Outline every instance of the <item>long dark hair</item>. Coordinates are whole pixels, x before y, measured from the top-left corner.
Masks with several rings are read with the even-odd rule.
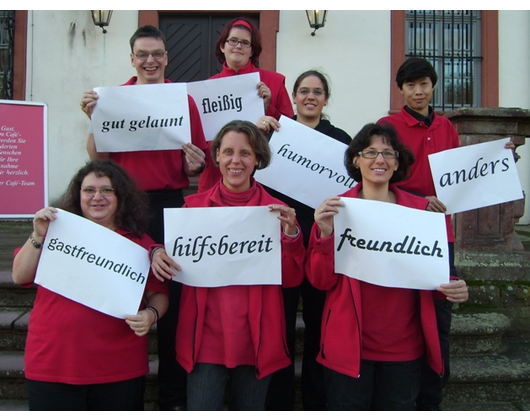
[[[127,171],[117,164],[109,160],[91,160],[75,174],[70,183],[65,193],[60,197],[55,206],[83,217],[81,206],[81,188],[83,181],[87,175],[93,173],[98,177],[109,177],[116,196],[118,203],[114,222],[117,227],[130,232],[139,237],[145,233],[150,219],[149,212],[148,198],[146,193],[138,189]]]

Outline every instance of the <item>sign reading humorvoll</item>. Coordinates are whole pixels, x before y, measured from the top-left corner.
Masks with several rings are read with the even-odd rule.
[[[126,151],[182,149],[183,144],[191,142],[189,109],[186,85],[182,83],[165,83],[157,84],[104,87],[93,88],[100,95],[92,115],[92,130],[98,152],[117,152]]]
[[[447,206],[447,214],[452,214],[524,198],[512,151],[504,147],[510,138],[503,139],[444,151],[429,156],[430,165],[437,196]]]
[[[137,313],[147,281],[150,264],[147,250],[119,234],[77,215],[58,209],[57,219],[50,223],[36,273],[35,283],[65,297],[96,310],[115,317],[120,318]]]
[[[232,285],[281,285],[281,257],[280,224],[276,212],[270,212],[266,206],[244,207],[200,208],[178,208],[164,209],[164,231],[166,252],[181,268],[174,280],[190,286],[201,287],[216,287]]]
[[[280,120],[281,126],[280,130],[272,135],[269,145],[272,153],[272,161],[268,167],[255,173],[255,177],[257,181],[294,199],[313,208],[317,207],[323,200],[332,195],[338,195],[352,188],[356,183],[347,173],[344,164],[344,154],[347,149],[346,145],[302,124],[282,116]]]
[[[420,210],[393,204],[353,198],[342,198],[345,205],[334,218],[335,272],[370,283],[387,287],[433,290],[441,284],[449,282],[448,248],[444,214]]]

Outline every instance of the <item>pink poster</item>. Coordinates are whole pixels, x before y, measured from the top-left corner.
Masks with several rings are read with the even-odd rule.
[[[31,217],[39,210],[47,205],[46,149],[47,131],[47,104],[41,103],[1,100],[0,105],[0,217]]]

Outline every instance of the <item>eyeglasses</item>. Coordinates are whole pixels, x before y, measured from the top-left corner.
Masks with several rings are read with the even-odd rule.
[[[307,88],[300,88],[297,93],[303,96],[307,96],[311,93],[313,93],[314,96],[321,96],[325,93],[323,89],[317,88],[312,90]]]
[[[226,40],[226,42],[231,46],[236,46],[239,44],[240,44],[242,48],[250,48],[251,44],[252,43],[246,40],[240,40],[236,38],[231,38]]]
[[[94,196],[98,191],[103,196],[110,196],[114,195],[114,189],[109,187],[105,187],[100,189],[93,188],[91,187],[87,187],[85,188],[81,188],[82,193],[83,193],[88,196]]]
[[[148,59],[150,55],[156,60],[160,60],[161,59],[165,56],[166,52],[165,51],[157,50],[158,51],[150,52],[152,53],[148,52],[141,51],[138,53],[132,53],[136,58],[142,61],[146,61]]]
[[[399,157],[399,152],[394,150],[386,150],[381,152],[373,150],[365,150],[367,151],[362,151],[358,152],[359,155],[367,159],[376,159],[380,153],[382,155],[384,159],[394,159],[398,157]]]

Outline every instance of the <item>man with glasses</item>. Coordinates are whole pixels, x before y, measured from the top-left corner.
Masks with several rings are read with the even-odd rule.
[[[141,188],[147,192],[153,217],[150,223],[148,234],[158,243],[164,243],[163,231],[163,208],[179,208],[184,204],[183,190],[189,186],[189,177],[197,176],[204,170],[206,143],[198,110],[193,99],[188,95],[192,143],[185,144],[182,150],[164,150],[100,153],[96,150],[93,132],[89,133],[87,141],[87,151],[91,159],[111,159],[126,169]],[[159,406],[160,410],[185,409],[186,401],[186,372],[176,363],[175,348],[175,337],[181,286],[178,282],[169,282],[170,305],[166,314],[158,323],[159,381]],[[130,39],[131,52],[130,57],[132,66],[136,69],[136,75],[123,85],[133,85],[163,83],[172,83],[163,77],[168,61],[165,35],[151,24],[138,29]],[[96,91],[85,92],[80,104],[81,108],[90,119],[98,98]]]

